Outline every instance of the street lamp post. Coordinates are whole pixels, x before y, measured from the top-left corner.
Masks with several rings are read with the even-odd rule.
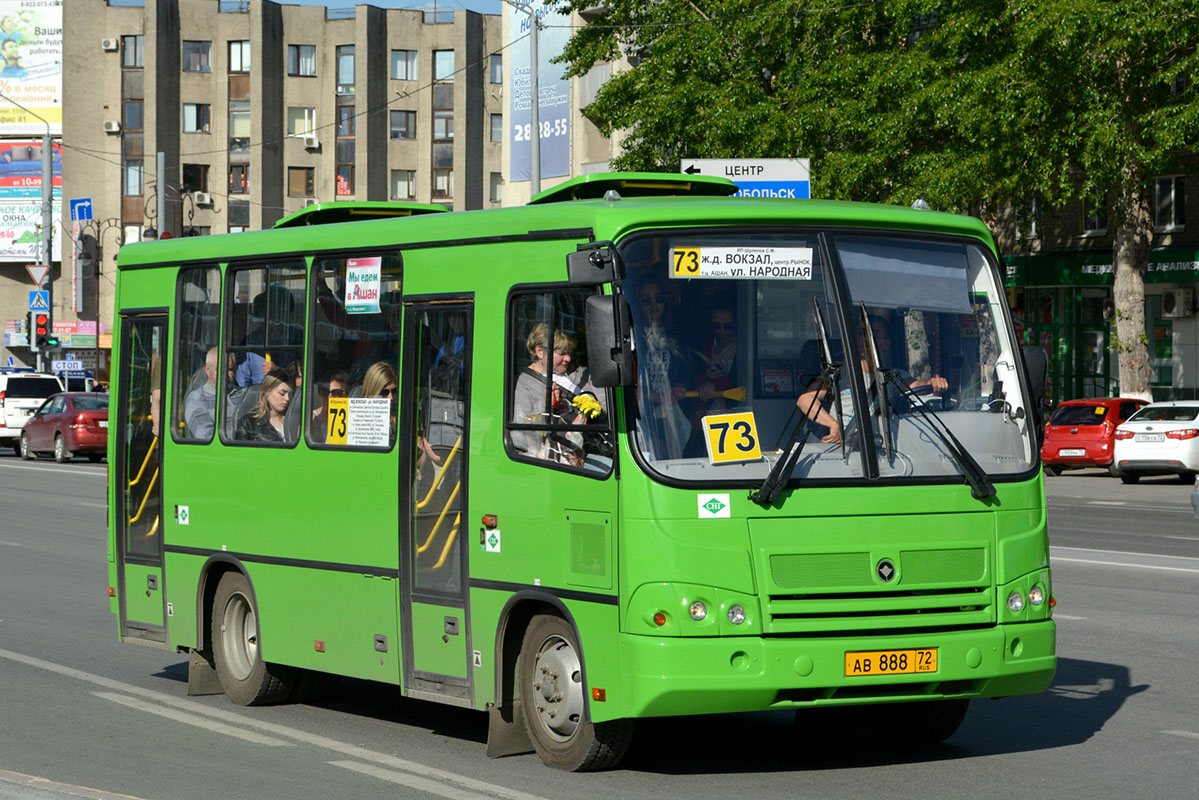
[[[48,121],[33,111],[0,92],[0,97],[45,124],[46,130],[42,137],[42,179],[41,194],[42,210],[40,263],[48,267],[47,274],[48,278],[46,286],[49,300],[48,306],[53,320],[53,307],[52,243],[53,239],[52,172],[53,157],[51,127]],[[37,368],[41,372],[43,364],[43,353],[39,350],[37,356]]]

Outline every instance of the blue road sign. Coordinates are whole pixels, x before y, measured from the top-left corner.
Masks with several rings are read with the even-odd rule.
[[[79,198],[70,201],[70,206],[71,220],[74,222],[88,221],[93,219],[91,198]]]
[[[44,290],[29,291],[29,311],[49,311],[49,292]]]

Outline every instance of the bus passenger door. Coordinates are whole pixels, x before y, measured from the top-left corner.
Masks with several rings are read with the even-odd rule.
[[[167,316],[163,315],[127,316],[122,322],[117,414],[109,417],[116,422],[116,459],[113,469],[117,474],[116,504],[119,614],[122,641],[167,648],[163,581],[162,444],[166,431],[164,388]]]
[[[468,560],[462,537],[467,527],[469,403],[472,299],[459,297],[406,304],[403,335],[400,497],[401,609],[405,692],[410,695],[472,708],[473,689],[468,661],[471,637],[467,604]]]

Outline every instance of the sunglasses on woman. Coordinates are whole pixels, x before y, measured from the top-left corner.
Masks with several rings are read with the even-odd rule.
[[[666,301],[666,294],[655,294],[653,295],[644,295],[639,298],[642,307],[648,307],[652,304],[660,305],[664,305]]]

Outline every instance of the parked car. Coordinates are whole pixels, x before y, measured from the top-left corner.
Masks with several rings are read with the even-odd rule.
[[[1116,429],[1115,437],[1115,464],[1124,483],[1136,483],[1142,475],[1176,474],[1183,483],[1191,483],[1199,471],[1199,401],[1155,402],[1144,407]]]
[[[63,390],[60,380],[53,375],[36,373],[29,369],[15,368],[2,368],[0,372],[0,443],[10,446],[20,455],[19,437],[25,423],[42,404],[46,398]]]
[[[107,449],[108,395],[95,393],[60,393],[47,398],[25,425],[21,433],[19,444],[20,456],[31,459],[41,452],[52,452],[59,463],[71,460],[75,454],[86,454],[92,462],[99,461]]]
[[[1064,469],[1083,467],[1106,467],[1114,478],[1119,474],[1114,464],[1114,434],[1117,427],[1148,402],[1140,399],[1119,397],[1069,400],[1059,404],[1046,426],[1041,452],[1045,473],[1056,476]]]

